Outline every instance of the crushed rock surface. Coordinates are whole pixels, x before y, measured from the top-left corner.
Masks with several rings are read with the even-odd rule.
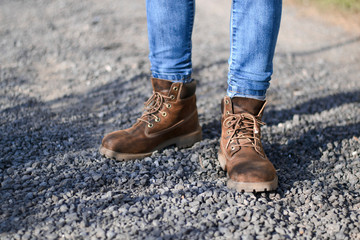
[[[194,76],[199,82],[197,92],[200,123],[203,129],[204,139],[190,148],[182,149],[170,147],[142,160],[119,162],[101,157],[97,150],[105,133],[132,125],[141,114],[143,103],[151,94],[145,7],[144,1],[132,1],[8,0],[0,2],[0,203],[0,239],[9,239],[360,239],[360,40],[357,35],[320,21],[299,15],[296,8],[285,4],[276,55],[274,61],[274,76],[267,96],[268,104],[263,117],[267,125],[262,128],[264,146],[268,156],[274,164],[279,176],[279,188],[276,192],[251,194],[236,192],[226,187],[226,173],[222,171],[217,160],[220,131],[220,101],[226,91],[227,61],[229,50],[228,28],[230,5],[221,1],[198,0],[193,39],[193,54]]]

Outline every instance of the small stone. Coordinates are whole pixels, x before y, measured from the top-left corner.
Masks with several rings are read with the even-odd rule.
[[[113,239],[116,235],[116,233],[112,231],[107,231],[106,233],[106,237],[109,239]]]
[[[32,192],[30,192],[26,194],[25,199],[31,200],[32,198],[33,200],[33,196],[34,197]]]
[[[106,65],[105,68],[105,69],[107,72],[111,72],[112,71],[112,67],[110,65]]]
[[[97,228],[96,231],[96,237],[103,239],[106,237],[105,231],[103,229],[99,228]]]
[[[64,204],[60,206],[60,212],[64,212],[63,213],[68,211],[68,209],[67,205]]]
[[[97,181],[102,178],[102,174],[100,173],[92,173],[91,176],[95,182],[96,181]]]
[[[70,223],[71,222],[77,221],[79,219],[77,215],[77,213],[70,213],[66,215],[66,222]]]

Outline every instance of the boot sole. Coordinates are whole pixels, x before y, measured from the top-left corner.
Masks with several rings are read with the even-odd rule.
[[[161,144],[156,147],[152,152],[144,153],[139,153],[135,154],[131,153],[121,153],[110,150],[106,148],[101,145],[99,149],[100,154],[108,158],[112,158],[119,161],[138,159],[144,158],[152,155],[155,151],[160,150],[171,145],[175,145],[180,148],[184,148],[189,147],[196,143],[197,142],[202,140],[202,133],[201,126],[199,129],[194,132],[168,140]]]
[[[278,185],[278,178],[276,175],[273,180],[264,182],[239,182],[229,179],[227,183],[228,188],[238,190],[236,191],[243,192],[262,192],[273,191],[277,189]],[[226,171],[226,159],[222,154],[218,154],[218,159],[220,163],[221,168],[225,171]]]

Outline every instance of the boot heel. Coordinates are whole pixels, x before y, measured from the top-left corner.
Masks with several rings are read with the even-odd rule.
[[[177,147],[182,148],[190,147],[191,146],[197,142],[202,140],[202,132],[201,128],[195,132],[182,136],[177,139],[175,144],[176,144]]]

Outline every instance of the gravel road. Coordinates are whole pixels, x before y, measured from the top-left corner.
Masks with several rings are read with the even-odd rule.
[[[360,239],[360,33],[351,33],[305,14],[291,6],[285,5],[275,61],[275,72],[268,94],[269,103],[264,115],[263,141],[266,152],[278,171],[279,187],[275,193],[242,194],[226,188],[226,174],[221,170],[217,158],[220,130],[220,100],[225,94],[229,46],[228,27],[230,7],[228,1],[198,0],[194,34],[194,78],[198,79],[198,105],[204,140],[187,149],[168,148],[142,160],[118,162],[100,157],[98,147],[104,134],[110,131],[131,126],[141,114],[143,103],[151,94],[144,1],[106,0],[99,1],[41,0],[2,0],[0,4],[0,210],[0,239],[313,239]]]

